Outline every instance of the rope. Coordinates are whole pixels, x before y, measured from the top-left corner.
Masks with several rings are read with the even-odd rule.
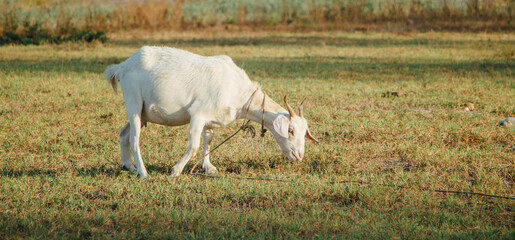
[[[432,189],[428,188],[421,188],[421,190],[423,190],[435,192],[446,193],[461,194],[476,195],[488,197],[501,198],[506,199],[515,200],[515,198],[513,197],[502,196],[496,195],[486,194],[484,193],[470,192],[459,191],[449,190]],[[376,183],[361,181],[352,181],[346,180],[348,181],[344,181],[328,182],[331,183],[356,183],[372,185],[376,185],[401,188],[410,189],[412,189],[410,187],[406,186],[391,184],[386,184]]]
[[[235,177],[219,176],[209,175],[198,173],[194,173],[191,175],[196,175],[205,177],[210,178],[214,178],[229,179],[248,180],[263,180],[268,181],[287,182],[293,182],[295,181],[289,180],[276,179],[268,178],[262,178],[244,177]]]
[[[457,194],[474,195],[486,197],[499,198],[504,199],[515,200],[514,197],[496,195],[474,192],[457,191],[451,190],[444,190],[438,189],[422,188],[421,190],[429,191],[434,192],[446,193]],[[219,176],[209,175],[198,173],[191,174],[205,177],[210,178],[226,179],[249,180],[273,181],[280,182],[287,182],[296,183],[295,181],[291,180],[278,179],[268,178],[241,177],[237,177]],[[341,181],[332,181],[327,183],[333,184],[348,183],[354,183],[372,185],[377,185],[390,187],[394,187],[408,189],[414,189],[411,187],[406,186],[391,184],[385,184],[369,182],[365,181],[349,180],[343,180]]]
[[[200,161],[198,161],[192,168],[190,171],[190,175],[196,175],[211,178],[227,179],[250,180],[274,181],[281,182],[289,182],[296,183],[292,180],[288,180],[267,178],[239,177],[235,177],[217,176],[209,175],[198,173],[192,173],[195,169]],[[447,190],[434,189],[426,188],[420,189],[433,192],[448,193],[457,194],[474,195],[487,197],[507,199],[511,200],[515,200],[515,198],[506,196],[494,195],[482,193]],[[238,130],[215,147],[211,150],[210,150],[199,159],[202,159],[209,154],[217,149],[222,145],[228,141],[242,130],[249,130],[254,137],[255,133],[255,129],[250,124],[250,120],[248,120],[242,124]],[[349,180],[343,180],[341,181],[332,181],[327,183],[333,184],[348,183],[355,183],[373,185],[377,185],[390,187],[394,187],[408,189],[412,189],[412,187],[398,185],[392,184],[385,184],[369,182],[365,181]],[[264,95],[262,103],[262,113],[261,132],[260,136],[263,137],[266,131],[264,128],[264,113],[266,93],[263,92]],[[250,101],[246,111],[245,119],[247,119],[249,110],[253,99],[255,94],[259,89],[258,87],[253,93],[250,98]]]
[[[265,136],[266,130],[264,127],[264,119],[265,109],[265,105],[266,93],[263,92],[264,95],[262,103],[262,111],[261,132],[260,136],[263,138]]]

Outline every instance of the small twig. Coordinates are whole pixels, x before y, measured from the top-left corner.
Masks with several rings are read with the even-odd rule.
[[[61,70],[61,81],[64,81],[64,59],[62,59]]]

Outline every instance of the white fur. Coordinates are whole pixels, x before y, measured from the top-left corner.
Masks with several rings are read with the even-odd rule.
[[[173,167],[172,176],[178,176],[190,159],[198,151],[202,133],[204,137],[204,155],[208,152],[213,135],[213,128],[224,126],[239,118],[245,118],[247,108],[249,108],[248,118],[253,121],[261,123],[262,111],[262,102],[265,95],[261,90],[258,84],[250,81],[245,72],[234,64],[231,58],[225,55],[206,57],[178,49],[162,47],[150,47],[146,46],[135,52],[130,58],[120,64],[109,66],[105,72],[106,78],[116,92],[116,81],[120,82],[122,92],[129,121],[120,132],[121,159],[122,167],[132,171],[136,171],[142,179],[148,176],[140,154],[139,143],[141,128],[149,122],[170,126],[177,126],[190,123],[189,132],[188,150],[177,164]],[[307,121],[303,118],[296,116],[291,119],[287,111],[268,97],[265,97],[265,120],[264,125],[273,133],[274,137],[283,151],[290,160],[301,160],[304,153],[304,137],[308,128]],[[218,170],[210,163],[208,154],[202,161],[202,167],[209,173],[214,173]],[[131,156],[131,150],[136,167],[132,165]],[[295,132],[288,134],[289,129]],[[250,99],[255,91],[253,100]]]

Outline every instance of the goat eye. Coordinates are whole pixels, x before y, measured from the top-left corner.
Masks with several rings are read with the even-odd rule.
[[[294,133],[293,128],[289,128],[288,132],[293,135],[294,135]]]

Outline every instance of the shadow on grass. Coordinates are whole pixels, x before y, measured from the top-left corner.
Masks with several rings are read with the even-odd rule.
[[[438,75],[453,72],[461,74],[469,72],[480,73],[513,75],[513,60],[495,59],[487,61],[483,60],[465,60],[459,61],[407,59],[397,61],[368,58],[330,57],[281,57],[277,58],[261,57],[250,57],[248,58],[234,58],[236,64],[243,67],[250,77],[295,79],[301,77],[305,77],[308,73],[310,78],[315,78],[323,80],[332,79],[340,79],[344,74],[354,73],[376,75],[397,75],[414,76],[422,74]],[[21,75],[26,74],[43,72],[52,73],[60,73],[62,68],[63,74],[88,72],[101,74],[111,64],[118,64],[127,58],[103,58],[90,60],[78,59],[71,59],[64,63],[57,60],[9,60],[0,61],[0,71]],[[376,79],[382,82],[383,79]]]
[[[17,178],[25,176],[30,176],[28,177],[37,176],[47,176],[54,177],[60,174],[64,170],[60,169],[32,169],[22,170],[8,169],[4,169],[0,171],[0,176],[3,176],[13,178]]]
[[[134,47],[139,47],[143,45],[152,45],[178,47],[195,46],[195,47],[224,46],[281,46],[295,45],[308,46],[312,45],[321,46],[319,45],[342,47],[375,47],[396,46],[400,47],[421,46],[429,46],[437,48],[463,48],[467,45],[477,45],[479,42],[511,45],[515,44],[515,41],[509,40],[490,40],[486,41],[474,40],[448,40],[426,39],[411,39],[373,38],[356,38],[342,37],[320,36],[265,36],[261,37],[233,37],[211,38],[172,39],[162,40],[123,40],[113,41],[112,44],[116,45]]]
[[[308,57],[274,58],[258,57],[256,58],[235,58],[234,60],[239,66],[243,65],[245,69],[250,76],[254,76],[293,79],[305,77],[308,73],[310,78],[315,78],[323,80],[334,79],[340,79],[343,75],[356,73],[366,75],[372,75],[384,77],[388,75],[400,75],[407,76],[428,75],[435,76],[439,74],[445,74],[453,73],[463,74],[468,72],[492,74],[501,74],[512,75],[513,62],[500,59],[485,61],[477,61],[466,60],[462,61],[434,60],[406,59],[397,61],[366,58],[332,57]],[[385,78],[381,78],[377,81],[384,81]],[[394,79],[401,82],[404,79]]]
[[[105,165],[98,167],[95,166],[91,167],[86,167],[76,170],[78,171],[77,176],[88,176],[95,177],[100,175],[117,176],[127,173],[127,174],[137,176],[137,173],[128,171],[129,170],[122,169],[121,165],[115,164],[117,165]],[[169,167],[159,165],[147,164],[145,166],[150,174],[154,173],[165,174],[171,174],[171,168]]]
[[[107,164],[109,165],[83,167],[75,169],[73,168],[47,169],[37,169],[35,168],[23,170],[11,169],[6,169],[0,170],[0,176],[3,176],[13,178],[17,178],[26,176],[29,177],[39,176],[52,177],[57,177],[66,173],[72,171],[74,176],[87,176],[91,177],[104,176],[117,177],[123,174],[128,173],[131,175],[137,176],[137,173],[131,173],[117,165]],[[171,170],[170,168],[164,166],[152,165],[146,165],[148,172],[164,173],[169,174]]]
[[[94,73],[103,73],[107,66],[123,62],[127,58],[123,57],[111,57],[109,58],[100,58],[88,60],[82,59],[67,59],[66,61],[56,60],[47,60],[43,59],[39,60],[25,60],[21,59],[13,60],[4,60],[0,61],[0,71],[7,73],[23,74],[43,72],[52,73],[61,73],[66,74],[70,72],[79,73],[89,72]]]
[[[128,238],[198,239],[216,239],[234,238],[234,236],[245,236],[250,239],[272,239],[278,236],[289,236],[283,231],[278,233],[278,229],[292,229],[291,225],[284,221],[285,217],[277,218],[259,218],[255,216],[264,211],[256,206],[244,211],[227,208],[209,207],[200,211],[193,209],[175,207],[167,209],[150,201],[146,207],[152,209],[150,213],[143,211],[141,215],[128,214],[121,211],[118,202],[114,201],[100,205],[95,205],[109,210],[98,211],[101,215],[93,215],[84,210],[64,211],[64,214],[26,214],[16,215],[5,212],[0,212],[0,226],[4,227],[0,233],[0,239],[22,239],[34,237],[48,239],[63,238],[82,239],[113,238],[121,237]],[[451,212],[448,208],[440,210],[446,217],[437,218],[433,213],[416,217],[422,218],[420,226],[409,226],[402,232],[394,231],[395,227],[412,219],[401,222],[394,218],[400,214],[386,214],[378,210],[354,208],[343,211],[351,211],[360,217],[350,220],[338,220],[342,225],[327,224],[323,229],[315,229],[309,224],[313,221],[316,227],[321,224],[310,219],[301,225],[293,227],[295,233],[288,238],[310,238],[314,234],[321,238],[331,238],[368,239],[412,238],[417,231],[422,232],[419,236],[441,239],[513,239],[513,230],[509,228],[488,225],[481,229],[474,229],[468,225],[457,230],[448,226],[454,224],[453,219],[462,219],[460,213]],[[290,214],[306,214],[304,209],[299,210],[292,210]],[[370,226],[370,220],[379,219],[372,230]],[[265,226],[256,231],[254,226]],[[348,231],[343,226],[350,226],[352,231]],[[393,219],[392,224],[383,219]],[[223,217],[226,221],[216,220]],[[229,224],[225,222],[233,222],[239,224]],[[338,211],[332,210],[331,215]]]

